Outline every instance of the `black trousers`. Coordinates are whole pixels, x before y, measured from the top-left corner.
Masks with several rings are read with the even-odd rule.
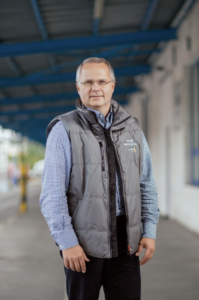
[[[141,281],[140,272],[139,257],[135,256],[135,253],[130,256],[127,253],[127,245],[126,222],[126,215],[117,216],[117,232],[119,256],[112,258],[97,258],[86,254],[90,261],[86,263],[86,273],[73,271],[64,267],[66,278],[66,289],[68,300],[98,300],[101,286],[103,286],[105,297],[106,300],[140,300],[141,294]],[[61,250],[60,255],[62,256]]]

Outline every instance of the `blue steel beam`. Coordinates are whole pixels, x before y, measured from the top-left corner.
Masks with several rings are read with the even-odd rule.
[[[24,134],[29,135],[34,135],[40,137],[46,138],[45,127],[44,130],[41,130],[41,127],[40,130],[36,130],[33,128],[21,127],[23,126],[17,127],[13,127],[12,125],[12,127],[15,131],[19,131]]]
[[[70,93],[64,93],[54,94],[40,95],[36,95],[28,97],[21,97],[9,98],[5,98],[0,101],[0,107],[9,106],[7,105],[23,104],[42,103],[44,103],[50,101],[65,100],[76,99],[78,96],[77,92],[72,92]]]
[[[43,113],[33,114],[29,114],[22,116],[1,116],[0,114],[0,125],[5,126],[3,127],[7,126],[9,129],[9,125],[13,122],[19,122],[25,124],[26,124],[27,121],[34,120],[40,121],[41,120],[49,120],[49,118],[52,119],[58,115],[60,115],[60,112],[58,112],[55,110],[52,112]],[[67,111],[63,112],[66,113]]]
[[[22,120],[16,121],[2,122],[2,125],[5,126],[12,126],[16,128],[16,129],[25,128],[23,127],[32,128],[36,128],[34,129],[39,130],[43,128],[47,129],[47,126],[53,118],[51,117],[47,117],[49,118],[39,119]]]
[[[5,111],[1,111],[1,116],[14,116],[31,114],[44,113],[52,112],[57,111],[57,112],[61,111],[65,112],[66,111],[70,111],[76,109],[75,103],[74,103],[70,105],[54,106],[48,106],[40,108],[31,108],[33,109],[27,108],[22,108],[17,110]],[[126,105],[128,101],[126,100],[121,100],[123,101],[118,101],[120,104],[125,105]]]
[[[37,1],[38,0],[30,0],[32,5],[35,16],[36,17],[37,23],[39,27],[43,40],[47,40],[49,39],[47,31],[45,27],[45,25],[42,18],[39,7]]]
[[[1,112],[0,120],[0,124],[3,124],[12,122],[17,121],[17,118],[13,118],[15,117],[22,116],[26,116],[29,121],[30,118],[35,119],[36,119],[40,117],[43,118],[42,114],[43,116],[45,113],[47,118],[51,114],[58,115],[63,113],[63,114],[72,110],[76,109],[76,107],[75,105],[71,106],[63,105],[65,106],[55,107],[45,107],[37,109],[31,109],[17,110],[5,112]],[[124,106],[128,104],[128,100],[123,100],[121,101],[117,101],[119,104],[124,105]],[[7,120],[5,119],[8,118]],[[23,120],[26,121],[28,120]]]
[[[40,109],[29,109],[25,111],[22,112],[22,115],[20,112],[14,111],[2,113],[1,111],[0,116],[0,125],[3,124],[3,125],[7,124],[7,125],[12,123],[13,122],[24,122],[24,123],[31,120],[38,120],[38,121],[47,119],[51,118],[60,114],[60,111],[65,111],[62,113],[66,113],[74,109],[76,109],[76,106],[70,106],[64,105],[66,106],[54,107],[43,107]],[[118,103],[123,106],[127,105],[129,103],[128,99],[123,99],[125,100],[117,100]]]
[[[27,136],[35,135],[33,136],[41,137],[45,139],[46,139],[46,136],[45,127],[44,130],[37,130],[37,131],[33,129],[29,128],[25,128],[21,127],[18,129],[21,133],[28,135]]]
[[[11,127],[16,129],[14,130],[20,130],[22,128],[27,128],[29,130],[30,128],[34,128],[37,131],[45,131],[48,125],[53,118],[51,117],[49,117],[45,119],[32,119],[24,121],[20,121],[16,122],[16,121],[7,122],[3,122],[1,125],[4,127]]]
[[[28,85],[44,84],[49,83],[53,83],[71,81],[75,81],[76,73],[71,72],[73,73],[55,74],[36,76],[32,75],[19,78],[0,78],[0,88],[11,87],[23,86]],[[115,68],[114,71],[116,78],[119,77],[136,76],[134,75],[146,74],[151,72],[151,66],[147,65],[134,65],[136,66],[120,68]]]
[[[16,120],[16,118],[10,117],[9,116],[8,120],[1,121],[0,125],[1,125],[5,128],[9,127],[10,128],[12,127],[16,129],[14,130],[18,130],[22,127],[33,127],[37,129],[35,130],[42,130],[44,127],[44,131],[47,127],[47,126],[50,122],[56,115],[52,115],[52,114],[43,118],[32,118],[24,120]]]
[[[1,117],[6,116],[13,116],[33,114],[33,115],[39,113],[45,113],[57,111],[58,112],[63,112],[63,113],[77,108],[73,105],[70,106],[70,107],[66,105],[58,107],[45,107],[33,109],[16,110],[10,111],[5,111],[7,112],[1,111]]]
[[[118,54],[113,57],[118,57],[126,55],[131,52],[132,52],[132,55],[144,55],[148,53],[146,52],[151,52],[156,51],[160,52],[160,50],[158,49],[150,48],[152,49],[144,50],[133,50],[135,51],[130,50],[128,51],[130,52],[121,53],[117,52],[117,53]],[[85,56],[83,53],[77,53],[69,51],[65,52],[62,52],[58,54],[61,56],[73,58],[77,58],[83,60]],[[127,44],[123,46],[122,45],[123,49],[124,49],[128,50],[132,45],[133,44]],[[95,52],[96,56],[97,56],[103,52]],[[111,49],[113,49],[113,50],[117,47],[115,47]],[[99,49],[95,49],[96,51]]]
[[[144,18],[142,22],[141,28],[142,30],[146,30],[148,28],[151,21],[154,15],[156,9],[158,5],[161,0],[150,0],[149,5],[146,11]]]
[[[116,47],[112,49],[105,51],[97,53],[95,53],[92,55],[96,57],[109,58],[114,58],[127,56],[132,57],[130,56],[149,55],[155,53],[160,53],[160,49],[143,50],[135,51],[130,51],[126,53],[117,53],[119,52],[126,49],[130,45],[126,45],[124,46]],[[89,57],[82,57],[81,59],[75,60],[71,62],[65,63],[54,67],[50,69],[48,69],[30,74],[35,76],[37,75],[41,75],[48,74],[54,72],[54,73],[63,70],[67,69],[69,67],[73,66],[77,66],[85,59]]]
[[[47,102],[50,102],[55,103],[55,101],[62,100],[69,100],[74,99],[74,100],[78,97],[78,93],[76,92],[73,92],[69,93],[61,93],[55,94],[41,95],[37,95],[26,97],[6,98],[2,99],[0,102],[0,107],[9,106],[17,104],[30,104],[39,103],[43,104]],[[138,87],[134,86],[130,87],[116,87],[114,93],[114,95],[124,95],[130,93],[134,93],[138,91],[139,90]]]
[[[43,40],[49,40],[49,37],[44,23],[43,20],[39,7],[37,0],[30,0],[32,5],[36,20],[40,30]],[[55,57],[53,56],[49,56],[49,60],[52,67],[54,67],[56,64]]]
[[[127,48],[128,52],[123,53],[119,51],[114,55],[111,57],[119,57],[130,54],[131,55],[140,56],[144,55],[153,54],[155,52],[160,52],[160,49],[156,49],[140,50],[128,50],[131,46],[133,45],[129,44],[128,44],[124,46],[124,50],[125,48],[126,50]],[[69,54],[69,52],[65,52],[67,53],[61,53],[61,55],[70,57],[77,57],[82,60],[86,57],[81,54],[74,53]],[[101,52],[95,52],[96,56],[101,55]]]
[[[89,49],[106,47],[119,46],[127,44],[140,44],[155,43],[177,39],[177,32],[175,28],[168,29],[147,31],[140,31],[136,32],[106,35],[91,36],[65,39],[40,41],[12,44],[6,44],[0,45],[0,57],[14,56],[47,53],[56,53],[56,51],[62,51],[64,52],[74,50]]]
[[[119,53],[114,56],[116,57],[120,57],[125,55],[134,56],[138,56],[149,55],[155,53],[160,53],[160,49],[150,49],[146,50],[133,50],[126,53]]]
[[[61,70],[63,70],[69,67],[76,66],[77,66],[85,59],[89,57],[83,57],[80,59],[71,61],[67,63],[59,65],[60,66],[55,66],[54,68],[50,69],[48,69],[31,74],[32,75],[37,76],[35,75],[40,75],[52,73],[52,71],[54,72],[58,72]],[[92,54],[93,57],[104,57],[102,58],[114,57],[119,52],[126,49],[127,47],[125,44],[124,46],[120,46],[112,48],[106,51],[95,53]]]

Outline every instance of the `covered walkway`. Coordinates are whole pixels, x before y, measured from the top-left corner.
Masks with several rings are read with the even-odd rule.
[[[28,193],[28,212],[21,216],[16,214],[8,216],[8,212],[5,211],[8,218],[0,223],[0,300],[61,300],[65,299],[64,292],[65,287],[63,266],[58,250],[50,236],[46,222],[41,214],[38,200],[41,187],[39,182],[29,184]],[[142,276],[142,300],[198,300],[199,296],[199,287],[198,283],[199,269],[199,236],[189,231],[175,222],[165,219],[160,219],[157,235],[157,243],[155,255],[152,261],[141,268]],[[17,203],[18,192],[16,189],[15,194],[10,194],[12,204],[14,197]],[[6,197],[0,196],[0,207],[4,200],[9,201],[9,194]],[[100,300],[104,299],[102,290]]]

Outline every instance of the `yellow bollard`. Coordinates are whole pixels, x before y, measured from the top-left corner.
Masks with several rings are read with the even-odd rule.
[[[27,191],[27,172],[25,164],[22,161],[21,168],[21,176],[20,180],[21,192],[21,201],[20,205],[19,210],[20,213],[24,213],[27,209],[27,195],[26,197]]]

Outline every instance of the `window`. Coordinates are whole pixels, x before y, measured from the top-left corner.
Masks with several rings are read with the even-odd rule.
[[[189,93],[190,97],[189,101],[190,113],[189,117],[190,121],[189,123],[190,125],[190,133],[189,131],[190,137],[190,183],[194,185],[199,186],[199,64],[194,65],[196,66],[191,67],[190,71],[189,82]]]

